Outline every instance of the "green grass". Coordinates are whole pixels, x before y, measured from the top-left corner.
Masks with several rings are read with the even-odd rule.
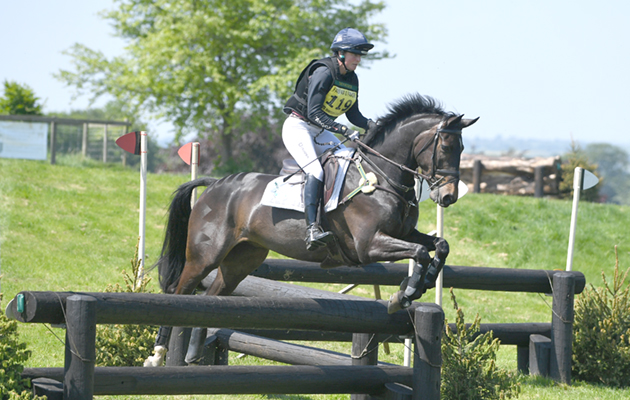
[[[138,235],[139,173],[130,169],[61,158],[55,166],[35,161],[0,159],[0,257],[1,289],[4,294],[2,309],[20,290],[52,290],[103,291],[108,284],[122,283],[122,269],[129,270]],[[468,194],[460,202],[445,210],[445,236],[452,248],[448,264],[504,268],[565,269],[571,207],[568,201],[501,196]],[[630,207],[580,203],[573,269],[584,273],[589,283],[601,286],[601,271],[611,276],[615,265],[614,246],[618,246],[620,265],[624,271],[630,264],[630,240],[627,234],[630,218]],[[458,301],[470,322],[478,312],[484,322],[547,322],[551,321],[550,298],[534,294],[456,290]],[[147,195],[146,264],[154,263],[161,247],[166,211],[172,191],[190,178],[186,175],[149,175]],[[618,399],[630,397],[630,389],[617,390],[580,382],[567,386],[539,378],[523,377],[521,399]],[[20,324],[20,337],[33,352],[28,367],[63,367],[65,331],[37,324]],[[254,399],[267,398],[308,399],[346,399],[350,396],[173,396],[168,399]],[[426,232],[435,229],[436,207],[430,201],[420,204],[419,230]],[[504,345],[499,352],[498,363],[505,368],[516,370],[516,348]],[[402,364],[403,350],[401,345],[391,345],[392,353],[386,356],[381,346],[379,360]],[[250,357],[239,359],[232,353],[230,364],[269,363]],[[444,306],[447,319],[453,323],[455,317],[445,288]],[[374,296],[371,286],[360,286],[352,293],[369,297]],[[329,349],[350,353],[350,344],[326,344]],[[314,287],[338,291],[343,285],[309,284]],[[381,287],[384,299],[395,291],[396,287]],[[147,399],[153,397],[119,396],[106,399]],[[424,296],[423,301],[433,301],[435,293],[432,289]],[[150,289],[159,292],[154,270]]]

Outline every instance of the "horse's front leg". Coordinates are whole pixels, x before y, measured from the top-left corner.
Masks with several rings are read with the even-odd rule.
[[[392,313],[410,306],[412,301],[420,298],[429,287],[434,287],[436,279],[444,264],[449,252],[448,243],[443,239],[423,234],[414,229],[410,234],[401,239],[397,239],[382,233],[377,233],[373,239],[368,254],[369,260],[388,261],[396,261],[406,258],[412,258],[416,264],[410,277],[403,282],[401,289],[391,297],[388,306],[388,312]],[[429,251],[435,251],[435,257],[430,258]]]

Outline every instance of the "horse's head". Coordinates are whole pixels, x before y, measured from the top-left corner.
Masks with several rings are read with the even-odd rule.
[[[464,119],[463,114],[458,116],[452,115],[443,115],[438,123],[430,129],[417,136],[414,145],[415,160],[428,184],[431,190],[430,197],[433,201],[443,207],[447,207],[458,200],[459,168],[461,154],[464,148],[462,138],[462,129],[474,124],[478,119]]]

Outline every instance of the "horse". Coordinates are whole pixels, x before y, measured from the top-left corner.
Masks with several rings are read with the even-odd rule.
[[[430,236],[417,231],[418,210],[414,186],[416,178],[426,179],[430,188],[430,199],[445,208],[457,202],[460,158],[463,149],[462,130],[477,121],[444,110],[436,99],[413,93],[388,106],[388,114],[378,119],[378,126],[367,133],[364,139],[349,145],[356,148],[355,157],[361,157],[363,169],[374,173],[379,181],[372,194],[359,193],[328,213],[320,213],[322,227],[335,234],[335,244],[312,251],[307,251],[303,238],[306,226],[303,212],[261,205],[261,198],[268,183],[278,176],[253,172],[233,174],[219,179],[204,177],[183,184],[175,192],[171,203],[162,251],[157,263],[163,293],[191,294],[211,271],[218,269],[215,280],[206,288],[205,295],[230,295],[240,282],[264,262],[270,250],[291,258],[319,263],[326,267],[345,265],[357,266],[377,262],[413,259],[417,265],[411,277],[407,279],[389,301],[388,311],[392,312],[407,307],[433,285],[449,253],[448,243],[442,238]],[[359,186],[362,175],[358,169],[350,167],[345,178],[343,197]],[[155,345],[167,347],[169,328],[162,327]],[[205,190],[191,209],[191,197],[194,188],[205,186]]]

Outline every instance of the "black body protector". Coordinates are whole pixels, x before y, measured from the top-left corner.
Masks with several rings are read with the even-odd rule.
[[[348,71],[345,75],[341,75],[338,64],[337,59],[333,57],[329,57],[318,60],[313,60],[309,64],[301,73],[296,84],[294,93],[285,104],[283,111],[288,114],[294,112],[325,129],[335,133],[345,133],[345,126],[334,122],[334,119],[341,115],[346,113],[357,103],[358,95],[358,78],[354,72]],[[331,74],[333,82],[325,96],[321,109],[325,113],[328,118],[321,116],[315,120],[309,115],[308,104],[309,79],[315,70],[323,66],[327,67]]]

